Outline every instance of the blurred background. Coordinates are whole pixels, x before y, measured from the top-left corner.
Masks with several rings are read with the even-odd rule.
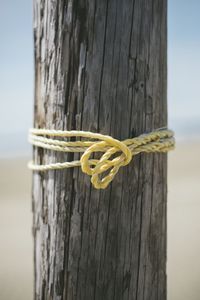
[[[32,0],[6,1],[0,1],[0,34],[1,38],[0,57],[0,97],[1,101],[0,118],[0,252],[0,300],[27,300],[32,299],[33,283],[33,270],[31,225],[32,221],[31,208],[31,173],[27,170],[26,165],[31,155],[31,148],[27,142],[27,133],[32,124],[33,96],[33,50],[32,27]],[[200,300],[200,295],[200,189],[200,60],[200,0],[168,0],[168,99],[169,127],[176,131],[177,145],[176,151],[169,153],[168,191],[168,269],[168,300]]]

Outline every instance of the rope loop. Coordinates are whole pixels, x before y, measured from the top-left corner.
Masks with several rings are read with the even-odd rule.
[[[55,151],[66,152],[81,152],[83,153],[79,161],[66,162],[58,163],[60,162],[46,164],[42,165],[38,165],[32,162],[29,163],[29,168],[35,171],[43,171],[67,168],[81,166],[82,171],[91,177],[91,182],[96,189],[105,189],[110,183],[118,172],[121,167],[129,164],[133,156],[142,152],[165,152],[174,149],[175,143],[172,131],[165,128],[161,128],[146,134],[141,135],[138,137],[121,141],[115,139],[110,136],[84,131],[66,131],[42,129],[30,129],[29,142],[35,146],[38,147]],[[87,140],[71,141],[67,141],[66,138],[70,138],[73,137],[87,138]],[[92,156],[98,152],[103,153],[99,159],[93,159]],[[59,140],[55,138],[59,136]]]
[[[113,179],[116,174],[121,166],[125,166],[131,161],[132,157],[132,152],[124,143],[117,140],[111,137],[106,136],[106,141],[99,142],[94,144],[87,149],[83,154],[80,159],[82,171],[87,174],[91,176],[91,181],[95,188],[100,189],[105,189]],[[108,150],[103,154],[94,167],[90,167],[90,158],[92,154],[104,149],[108,147]],[[114,154],[118,153],[122,153],[116,157],[112,159],[111,158]],[[110,170],[107,175],[103,176],[103,173]],[[102,175],[102,178],[99,176]]]

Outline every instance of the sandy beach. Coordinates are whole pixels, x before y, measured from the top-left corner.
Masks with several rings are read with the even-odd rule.
[[[195,143],[188,145],[179,142],[176,149],[177,150],[169,154],[168,203],[168,300],[199,300],[200,290],[200,260],[199,258],[200,248],[200,143]],[[33,269],[31,225],[32,221],[30,196],[31,192],[31,173],[26,167],[27,159],[10,159],[0,160],[0,300],[31,300],[33,291]]]
[[[181,143],[177,144],[176,151],[169,153],[168,191],[168,300],[200,300],[200,261],[199,257],[200,249],[200,155],[200,143],[187,144]]]

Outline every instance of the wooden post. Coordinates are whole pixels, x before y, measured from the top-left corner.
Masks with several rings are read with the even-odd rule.
[[[54,1],[34,0],[35,83],[35,102],[34,125],[39,128],[88,130],[110,135],[119,139],[125,139],[167,125],[166,80],[166,46],[167,33],[166,26],[167,0],[66,0]],[[33,223],[35,274],[35,299],[72,300],[166,300],[166,154],[142,154],[135,157],[129,166],[121,168],[111,185],[105,190],[96,190],[91,186],[89,177],[78,168],[41,173],[35,172],[33,176]],[[40,149],[34,149],[34,159],[40,163],[78,159],[77,155],[57,153]]]

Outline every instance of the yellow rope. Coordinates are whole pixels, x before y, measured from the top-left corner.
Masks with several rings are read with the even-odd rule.
[[[121,141],[115,139],[110,136],[84,131],[69,131],[40,129],[30,129],[29,142],[34,146],[46,149],[63,152],[83,152],[80,161],[76,161],[59,163],[60,162],[42,165],[38,165],[31,162],[29,164],[29,168],[36,171],[42,171],[60,169],[81,166],[83,172],[91,176],[91,182],[96,189],[105,189],[113,179],[120,167],[129,164],[133,157],[135,155],[142,152],[166,152],[175,148],[174,132],[170,130],[164,129],[158,129],[147,134],[143,134],[138,137]],[[100,159],[91,159],[92,154],[98,152],[104,152]],[[86,138],[87,140],[72,141],[60,140],[73,137],[81,138]],[[107,171],[107,176],[102,174]],[[60,139],[55,139],[56,136]]]

